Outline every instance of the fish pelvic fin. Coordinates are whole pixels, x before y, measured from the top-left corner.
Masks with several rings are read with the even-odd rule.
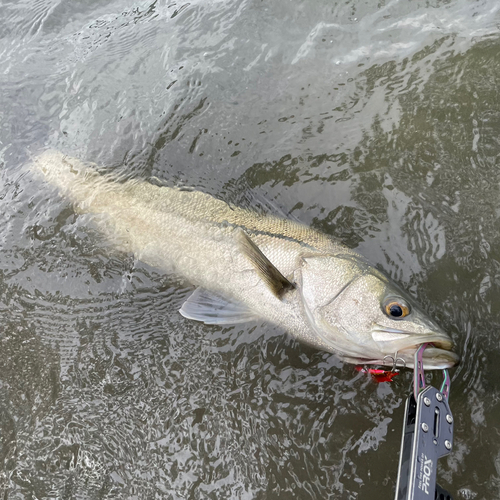
[[[238,302],[228,300],[217,295],[200,287],[196,289],[188,299],[184,303],[179,311],[181,315],[185,318],[203,322],[208,325],[225,325],[243,323],[256,319],[255,314],[248,308],[244,305]]]
[[[280,271],[275,267],[259,248],[243,230],[240,230],[238,235],[241,251],[251,263],[260,277],[271,291],[277,298],[282,299],[285,293],[295,288],[295,285],[282,275]]]

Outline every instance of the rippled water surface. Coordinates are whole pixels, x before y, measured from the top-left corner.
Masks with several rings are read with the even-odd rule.
[[[86,216],[79,216],[53,189],[32,178],[26,168],[31,156],[48,147],[100,164],[129,178],[156,177],[167,183],[193,187],[239,205],[293,217],[337,237],[358,250],[410,292],[452,336],[464,361],[452,373],[451,407],[456,420],[454,453],[439,461],[438,481],[459,499],[500,498],[500,85],[500,5],[497,0],[372,1],[198,0],[185,4],[160,0],[9,0],[0,2],[0,480],[2,498],[331,499],[385,499],[393,497],[405,400],[412,375],[405,371],[391,384],[376,385],[331,355],[299,344],[275,327],[262,323],[225,328],[205,326],[182,318],[177,310],[193,288],[178,278],[164,274],[110,248]]]

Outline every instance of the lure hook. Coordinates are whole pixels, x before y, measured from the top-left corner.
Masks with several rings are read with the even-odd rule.
[[[397,365],[398,361],[402,362],[403,366],[401,367],[406,368],[406,363],[404,359],[397,356],[398,352],[396,351],[394,355],[395,356],[387,355],[383,358],[384,363],[385,365],[386,359],[390,358],[392,361],[392,367],[390,371],[393,373],[398,371],[397,369]]]

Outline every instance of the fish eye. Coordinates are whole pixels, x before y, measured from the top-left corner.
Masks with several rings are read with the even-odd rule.
[[[410,312],[409,306],[403,301],[394,299],[389,299],[391,300],[387,300],[384,306],[384,311],[389,318],[393,319],[401,319],[407,316]]]

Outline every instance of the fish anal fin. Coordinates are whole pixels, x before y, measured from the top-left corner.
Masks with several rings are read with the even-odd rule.
[[[271,291],[277,298],[281,299],[287,291],[294,289],[295,285],[286,278],[270,261],[259,248],[242,229],[239,233],[240,248],[243,253],[255,268],[259,276]]]
[[[192,294],[184,303],[179,311],[181,315],[188,319],[199,321],[209,325],[226,325],[247,322],[256,319],[255,314],[247,307],[243,304],[225,299],[217,295],[202,288],[197,288]]]

